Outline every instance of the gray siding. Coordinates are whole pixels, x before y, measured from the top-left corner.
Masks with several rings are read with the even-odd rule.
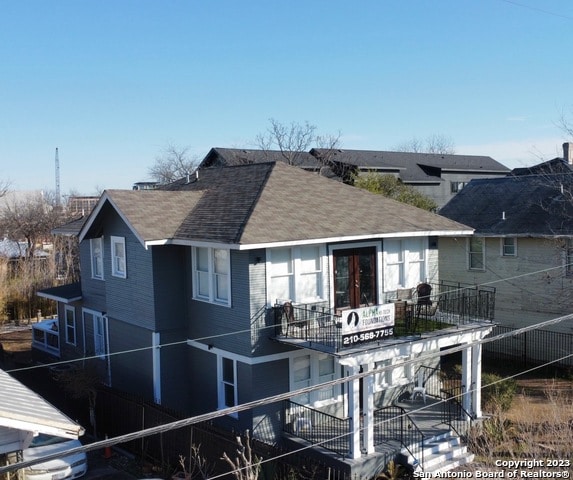
[[[243,355],[251,355],[251,345],[250,322],[251,317],[249,283],[249,252],[231,251],[231,290],[232,300],[231,307],[217,305],[202,301],[190,300],[189,325],[189,338],[197,339],[221,349]],[[189,287],[191,287],[192,268],[189,266]],[[188,298],[192,299],[192,288],[188,289]]]
[[[152,330],[155,329],[155,316],[153,286],[152,256],[151,249],[145,249],[119,216],[112,214],[108,219],[106,226],[106,234],[104,244],[105,283],[106,287],[107,311],[108,315],[126,322]],[[125,237],[127,279],[111,276],[111,243],[110,236]]]
[[[126,352],[119,355],[111,355],[112,386],[119,389],[141,396],[153,401],[153,379],[152,356],[152,335],[150,331],[112,318],[108,318],[108,326],[110,334],[110,353],[119,352]],[[132,350],[145,349],[137,351]]]
[[[218,405],[217,400],[217,359],[216,355],[200,350],[193,348],[188,348],[188,354],[189,370],[190,374],[187,378],[181,380],[189,383],[190,387],[190,395],[188,408],[190,415],[196,415],[217,410]]]
[[[186,294],[189,290],[187,283],[188,278],[187,271],[190,261],[190,248],[186,247],[170,245],[164,246],[151,247],[153,259],[153,281],[155,312],[155,329],[160,330],[185,328],[187,324],[187,313],[190,297]]]
[[[570,313],[570,300],[569,293],[573,287],[573,278],[565,276],[565,268],[555,268],[564,264],[564,252],[558,242],[550,239],[530,238],[517,238],[517,257],[505,257],[501,255],[500,238],[485,238],[486,259],[485,257],[485,271],[469,270],[467,258],[467,243],[465,238],[440,238],[440,279],[453,280],[467,283],[490,284],[496,288],[496,321],[507,326],[517,327],[538,322],[561,315]],[[565,328],[563,324],[551,328],[557,330]]]
[[[287,358],[283,360],[256,365],[253,368],[253,399],[257,399],[264,398],[286,392],[290,390],[289,379],[289,363]],[[252,410],[253,419],[252,429],[254,438],[273,444],[282,436],[282,402],[265,405]]]

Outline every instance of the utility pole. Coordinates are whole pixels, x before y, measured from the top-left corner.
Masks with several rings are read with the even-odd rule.
[[[58,149],[56,146],[55,155],[55,183],[56,191],[55,189],[56,201],[56,206],[60,207],[60,177],[59,156]]]

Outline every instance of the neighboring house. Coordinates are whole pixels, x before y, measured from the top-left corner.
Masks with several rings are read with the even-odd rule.
[[[335,149],[337,150],[312,148],[309,153],[303,152],[286,153],[277,151],[230,149],[226,148],[212,148],[199,167],[204,167],[273,161],[285,161],[290,160],[292,164],[308,171],[319,172],[324,176],[349,182],[352,176],[370,172],[392,175],[434,200],[440,209],[472,179],[506,176],[510,170],[489,156],[480,156],[445,154]]]
[[[440,261],[440,276],[483,285],[491,284],[496,287],[496,320],[503,325],[519,327],[571,313],[573,282],[573,172],[571,160],[559,158],[532,167],[516,169],[506,178],[473,180],[439,212],[442,216],[467,224],[476,230],[472,238],[444,238],[440,244],[440,252],[447,261]],[[548,329],[570,333],[570,324],[556,324]]]
[[[464,187],[470,180],[478,178],[488,178],[505,176],[510,170],[489,156],[480,156],[449,154],[439,154],[385,151],[344,150],[337,150],[333,152],[329,150],[312,149],[310,153],[318,158],[327,158],[329,163],[335,171],[343,171],[343,166],[350,167],[355,174],[370,172],[376,172],[382,174],[390,174],[398,178],[405,184],[411,186],[421,193],[433,199],[440,208],[444,205]]]
[[[52,331],[59,334],[58,359],[83,358],[100,368],[105,383],[191,415],[224,409],[273,396],[298,391],[290,401],[266,404],[219,418],[217,423],[235,431],[250,430],[256,440],[288,447],[318,441],[313,435],[328,435],[331,440],[312,449],[317,456],[364,477],[373,476],[401,447],[420,448],[419,429],[411,418],[397,431],[379,417],[403,419],[404,407],[395,403],[417,391],[424,396],[440,396],[439,355],[445,348],[462,348],[462,402],[464,415],[480,417],[481,341],[492,329],[494,289],[460,288],[458,279],[438,278],[438,244],[445,238],[471,236],[472,229],[445,218],[278,162],[200,169],[193,176],[153,191],[106,191],[79,231],[82,283],[43,290],[38,295],[58,301],[59,322]],[[413,288],[426,281],[434,286],[430,298],[408,299]],[[449,430],[438,413],[439,427],[431,427],[426,439]],[[301,393],[300,389],[339,380],[335,383]],[[417,440],[406,445],[408,431]],[[425,457],[417,450],[417,461],[423,463]]]
[[[84,429],[67,417],[37,394],[26,387],[3,370],[0,370],[0,460],[5,455],[25,450],[36,435],[45,434],[71,439],[75,439],[84,434]],[[6,464],[0,461],[0,465]]]

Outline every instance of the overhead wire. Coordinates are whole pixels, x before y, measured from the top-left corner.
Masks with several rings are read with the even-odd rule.
[[[454,353],[470,348],[475,345],[488,343],[512,336],[516,336],[531,330],[535,330],[545,326],[573,319],[573,314],[569,314],[512,331],[499,334],[493,337],[487,337],[475,342],[469,347],[465,345],[455,346],[442,351],[427,352],[413,359],[406,360],[393,365],[383,366],[372,371],[360,372],[344,377],[257,400],[207,413],[148,428],[111,438],[95,442],[79,447],[67,450],[66,455],[99,449],[157,434],[211,420],[224,416],[289,399],[294,396],[302,395],[323,388],[349,382],[391,369]],[[47,455],[42,457],[5,466],[0,466],[0,475],[15,470],[61,457],[63,452],[57,454]],[[548,362],[538,367],[547,366],[573,356],[572,352],[563,357]],[[421,411],[426,407],[422,407],[417,411]],[[463,391],[464,395],[469,393]],[[379,421],[378,425],[384,423]],[[333,440],[329,439],[324,442]],[[311,444],[308,448],[312,448]]]
[[[107,353],[102,355],[83,356],[79,358],[27,366],[6,370],[9,373],[24,371],[68,364],[79,363],[87,360],[98,359],[139,352],[160,348],[179,345],[184,345],[190,342],[203,342],[240,334],[252,333],[252,327],[247,329],[235,330],[214,335],[211,335],[162,344],[153,345]],[[503,282],[507,282],[558,269],[563,269],[573,265],[573,263],[538,270],[515,275],[501,279],[484,282],[475,284],[478,286],[491,286]],[[273,324],[272,326],[260,327],[259,331],[276,328]],[[463,291],[464,287],[460,286],[458,290]],[[442,294],[439,293],[434,296],[438,297]],[[492,274],[497,275],[495,272],[491,271]],[[465,250],[464,247],[460,246],[460,248]]]

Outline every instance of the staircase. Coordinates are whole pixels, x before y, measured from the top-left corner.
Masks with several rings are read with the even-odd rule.
[[[431,438],[424,443],[423,456],[419,455],[423,459],[423,472],[427,474],[433,474],[445,472],[472,462],[474,458],[473,454],[469,453],[466,446],[462,444],[460,437],[451,431]],[[403,456],[407,459],[408,464],[413,466],[415,471],[422,471],[422,469],[419,464],[420,459],[414,459],[405,447],[402,451]]]

